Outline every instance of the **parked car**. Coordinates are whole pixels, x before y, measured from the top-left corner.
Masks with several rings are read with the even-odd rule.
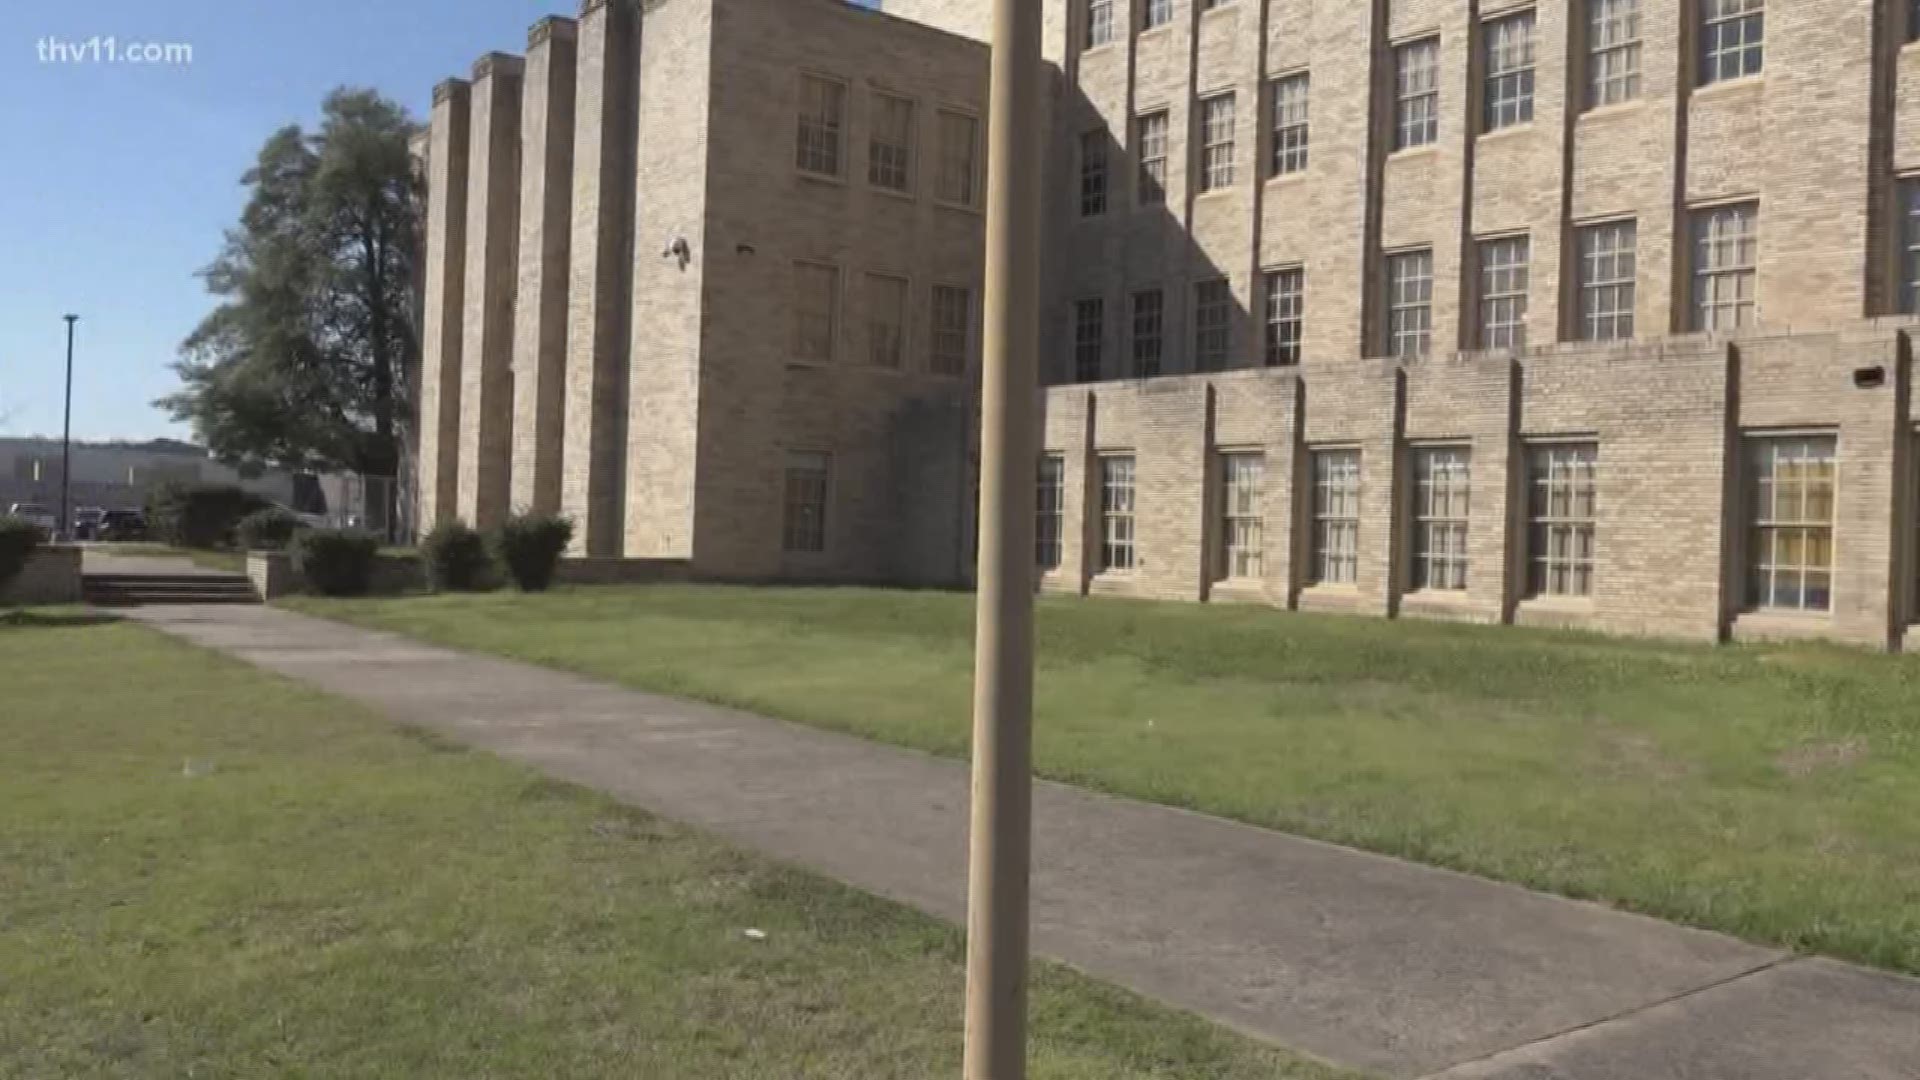
[[[96,531],[96,538],[103,541],[135,541],[148,539],[148,524],[143,511],[131,509],[113,509],[105,511]]]
[[[99,525],[106,512],[102,507],[82,507],[76,511],[73,526],[73,535],[76,540],[90,540],[97,539]]]
[[[58,529],[58,516],[42,504],[25,502],[15,502],[9,507],[8,515],[23,519],[39,527],[44,537],[51,539]]]

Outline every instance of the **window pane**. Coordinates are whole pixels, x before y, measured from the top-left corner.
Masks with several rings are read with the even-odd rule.
[[[1484,242],[1478,247],[1481,266],[1479,345],[1485,349],[1520,349],[1526,346],[1526,324],[1530,270],[1530,238],[1515,237]]]
[[[1535,596],[1590,596],[1595,549],[1595,512],[1594,477],[1597,464],[1597,445],[1590,443],[1540,444],[1528,450],[1529,502],[1529,594]]]
[[[1230,284],[1225,278],[1200,283],[1195,286],[1195,370],[1205,372],[1226,370],[1230,360],[1232,299]]]
[[[1530,10],[1488,22],[1483,28],[1485,67],[1484,130],[1491,131],[1533,120],[1534,107],[1535,13]]]
[[[837,177],[841,174],[842,140],[844,135],[846,86],[838,81],[817,76],[804,76],[802,80],[795,165],[803,171],[825,176]]]
[[[1395,103],[1395,150],[1430,144],[1438,139],[1438,38],[1403,44],[1395,49],[1396,98]]]
[[[1274,85],[1272,96],[1272,155],[1270,174],[1281,175],[1304,171],[1309,161],[1310,127],[1310,80],[1308,75],[1302,74],[1278,80]]]
[[[1292,365],[1301,362],[1304,321],[1304,270],[1293,269],[1269,273],[1266,277],[1265,302],[1265,361],[1268,366]]]

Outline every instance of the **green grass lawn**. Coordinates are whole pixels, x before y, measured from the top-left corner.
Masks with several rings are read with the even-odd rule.
[[[129,556],[185,559],[200,567],[234,573],[245,573],[245,552],[228,549],[184,548],[156,542],[108,542],[92,545],[98,550],[111,554]]]
[[[958,1074],[963,947],[958,931],[916,913],[756,857],[528,770],[391,726],[357,708],[134,626],[48,612],[0,616],[0,670],[6,673],[0,753],[0,1078],[118,1076],[635,1077],[722,1080],[925,1078]],[[1320,1078],[1340,1076],[1062,969],[1036,969],[1034,1076],[1059,1080]]]
[[[1039,605],[1035,767],[1046,776],[1584,897],[1784,946],[1920,974],[1920,661],[1818,647],[1722,648],[1499,628],[1303,615],[1250,607],[1049,599]],[[972,600],[955,594],[682,586],[298,604],[307,610],[956,756],[967,751]]]

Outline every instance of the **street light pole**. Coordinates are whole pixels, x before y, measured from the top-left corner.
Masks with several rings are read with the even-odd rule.
[[[71,451],[70,441],[73,363],[75,325],[80,317],[76,314],[64,314],[67,327],[67,341],[62,453],[60,515],[55,532],[56,539],[63,536],[71,540],[73,533],[70,505],[70,473]]]
[[[994,0],[988,152],[983,362],[980,522],[972,759],[966,1034],[964,1070],[965,1080],[1021,1080],[1025,1078],[1031,846],[1031,720],[1033,689],[1033,614],[1036,361],[1038,323],[1040,196],[1040,0]]]

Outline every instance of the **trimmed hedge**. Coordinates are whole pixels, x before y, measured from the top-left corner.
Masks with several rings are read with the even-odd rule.
[[[557,516],[528,514],[509,517],[492,538],[499,559],[518,588],[526,592],[544,591],[551,585],[559,559],[572,538],[573,526],[571,519]]]
[[[373,535],[353,530],[309,529],[296,534],[291,545],[291,559],[293,566],[303,577],[309,590],[324,596],[342,597],[367,595],[370,589],[379,540]]]
[[[306,525],[297,515],[281,507],[271,507],[248,514],[237,523],[234,530],[238,547],[242,550],[271,550],[285,547]]]
[[[41,531],[39,526],[22,518],[10,516],[0,516],[0,590],[4,590],[23,569],[34,551],[41,544]]]
[[[268,500],[235,485],[168,482],[159,486],[148,496],[147,511],[148,526],[158,539],[175,546],[207,549],[232,543],[237,524],[246,516],[270,507]]]
[[[437,592],[478,590],[484,586],[490,559],[484,537],[458,519],[448,519],[437,524],[422,541],[420,546],[429,586]]]

